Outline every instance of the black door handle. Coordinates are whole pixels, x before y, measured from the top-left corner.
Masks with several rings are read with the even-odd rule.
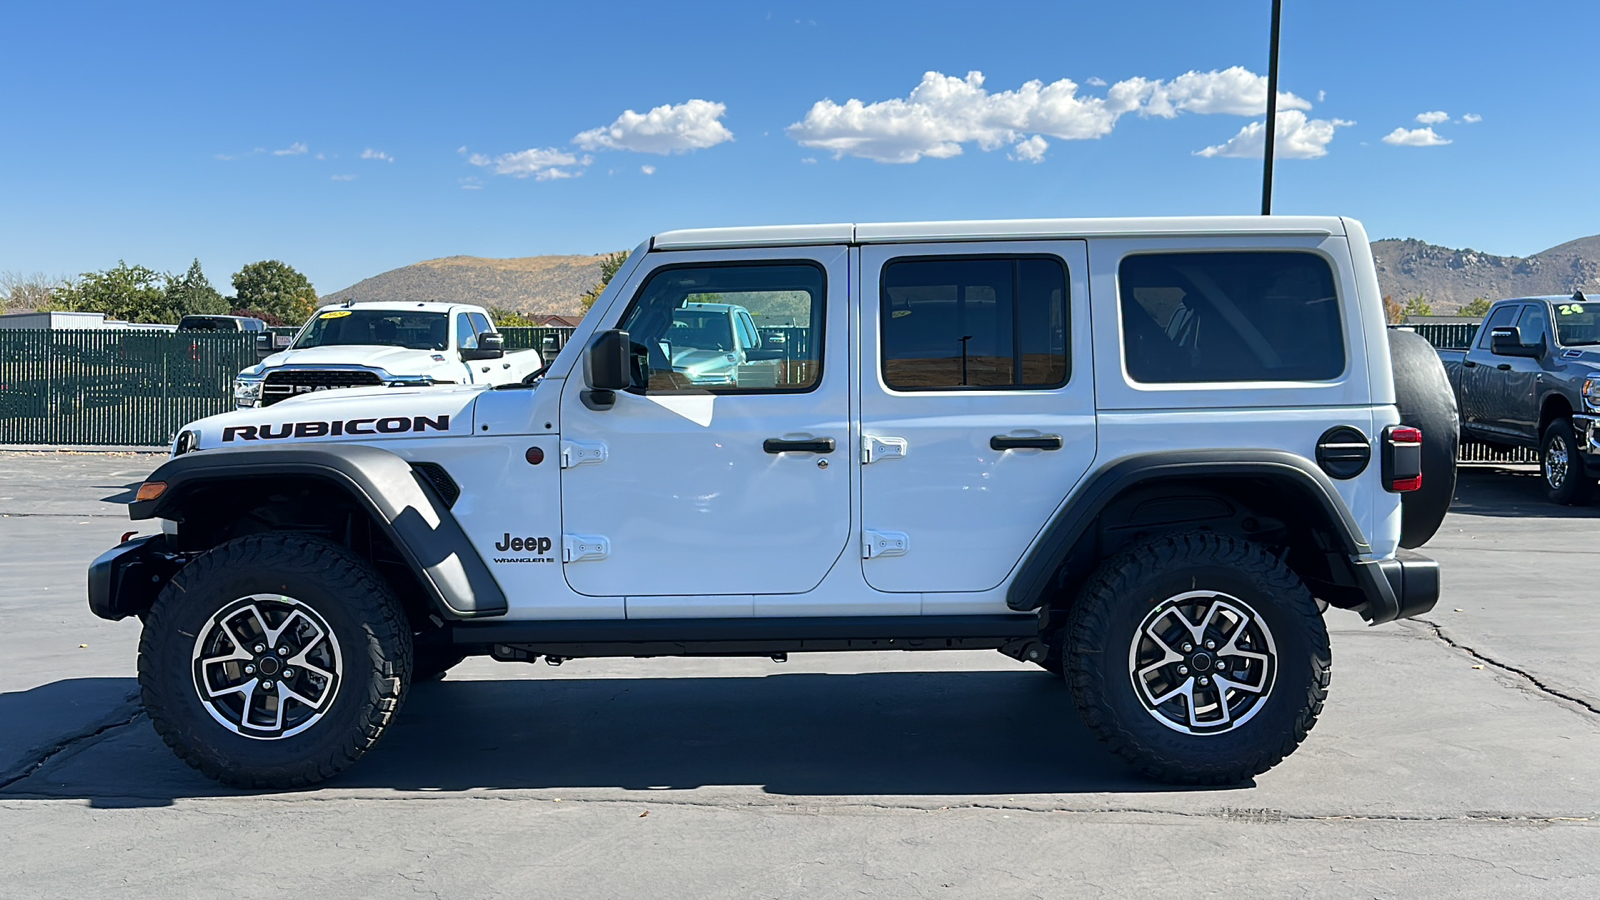
[[[1508,371],[1512,368],[1511,364],[1507,363],[1502,363],[1497,365],[1497,369],[1504,371]]]
[[[1023,436],[996,435],[990,438],[990,448],[997,451],[1016,449],[1060,450],[1064,446],[1061,435]]]
[[[798,452],[831,453],[836,449],[836,441],[832,438],[820,438],[789,440],[770,438],[764,441],[763,446],[764,451],[771,454],[777,454],[785,452]]]
[[[1463,367],[1470,368],[1477,367],[1478,365],[1477,361],[1467,360],[1463,360]]]

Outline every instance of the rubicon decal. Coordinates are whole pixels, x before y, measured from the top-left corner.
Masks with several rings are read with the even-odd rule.
[[[259,425],[228,426],[224,429],[222,442],[328,437],[333,436],[418,433],[432,431],[448,432],[450,427],[450,416],[445,414],[434,417],[422,416],[398,416],[379,418],[357,418],[339,421],[314,421]]]

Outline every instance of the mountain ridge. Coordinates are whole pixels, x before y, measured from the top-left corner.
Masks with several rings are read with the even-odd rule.
[[[1505,297],[1570,293],[1579,288],[1600,298],[1600,234],[1571,240],[1527,257],[1498,256],[1469,249],[1454,249],[1412,238],[1387,238],[1371,243],[1382,293],[1403,304],[1419,294],[1431,305],[1435,314],[1451,314],[1480,296],[1491,301]],[[579,316],[585,311],[579,298],[599,281],[604,254],[538,256],[500,259],[459,255],[432,259],[380,273],[322,298],[323,302],[380,300],[460,302],[517,311],[525,314]]]

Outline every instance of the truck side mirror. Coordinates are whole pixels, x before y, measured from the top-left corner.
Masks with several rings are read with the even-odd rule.
[[[460,353],[462,359],[468,361],[495,359],[502,358],[504,354],[504,336],[496,332],[489,332],[478,336],[478,346],[474,348],[461,348]]]
[[[1539,343],[1531,345],[1523,343],[1521,329],[1516,326],[1502,326],[1494,329],[1491,333],[1491,352],[1495,355],[1536,358],[1542,354],[1544,348],[1542,338]]]
[[[587,389],[583,395],[584,404],[592,409],[608,409],[615,403],[615,392],[628,389],[632,384],[630,350],[631,344],[628,332],[615,329],[601,332],[594,338],[584,356],[584,379]]]
[[[255,351],[257,359],[261,360],[273,355],[276,351],[273,345],[273,335],[266,332],[261,332],[256,335],[255,342]]]

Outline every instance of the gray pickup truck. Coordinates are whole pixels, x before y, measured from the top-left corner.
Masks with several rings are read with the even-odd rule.
[[[1492,306],[1468,350],[1439,350],[1458,400],[1463,438],[1501,447],[1520,446],[1538,449],[1547,493],[1550,501],[1568,506],[1589,501],[1600,469],[1600,301],[1588,301],[1580,291],[1570,296],[1544,296],[1501,300]]]

